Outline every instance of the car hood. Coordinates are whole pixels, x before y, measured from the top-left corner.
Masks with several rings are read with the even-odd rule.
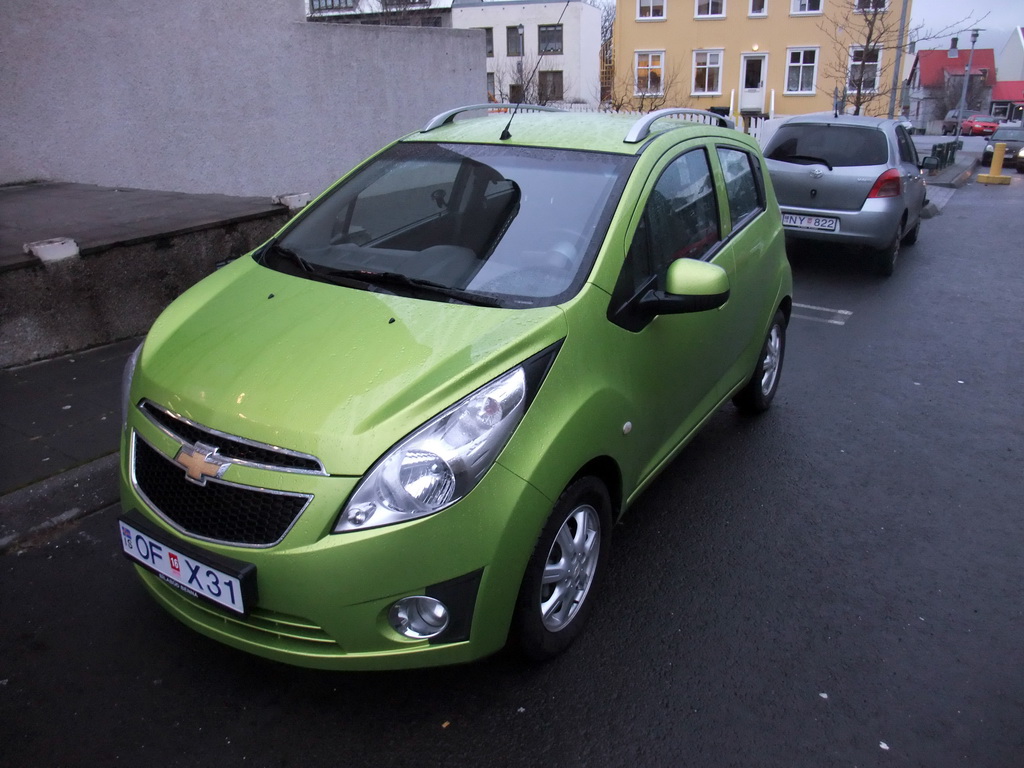
[[[567,325],[559,307],[513,310],[452,304],[377,293],[321,283],[274,272],[245,257],[203,281],[174,302],[155,323],[145,343],[132,385],[132,400],[149,399],[194,422],[236,436],[317,456],[330,474],[360,476],[394,443],[454,402],[565,335]]]

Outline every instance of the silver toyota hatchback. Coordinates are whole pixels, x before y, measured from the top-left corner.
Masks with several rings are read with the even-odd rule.
[[[842,115],[834,116],[802,116],[786,121],[764,147],[768,167],[778,198],[788,239],[823,241],[861,247],[871,254],[880,275],[891,275],[902,244],[910,245],[917,241],[927,190],[919,156],[905,127],[893,119]]]

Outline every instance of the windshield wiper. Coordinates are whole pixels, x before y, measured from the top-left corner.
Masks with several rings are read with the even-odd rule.
[[[814,156],[802,155],[789,155],[782,157],[773,155],[770,159],[786,162],[800,164],[818,163],[827,166],[831,172],[834,167],[826,159]]]
[[[412,289],[426,295],[441,296],[472,305],[495,307],[501,307],[501,302],[495,298],[448,286],[431,281],[412,277],[397,272],[379,272],[355,269],[330,269],[326,270],[314,270],[313,273],[316,277],[330,281],[348,282],[354,280],[369,285],[387,287],[400,287]]]
[[[294,251],[286,247],[281,245],[277,242],[272,242],[265,253],[285,258],[298,265],[304,272],[314,272],[314,268],[304,259]]]

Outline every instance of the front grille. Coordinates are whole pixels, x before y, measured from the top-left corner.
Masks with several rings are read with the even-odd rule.
[[[165,432],[176,439],[187,444],[201,443],[216,448],[218,455],[236,462],[264,468],[287,471],[325,474],[322,464],[314,457],[280,448],[250,441],[205,428],[171,413],[149,401],[144,401],[140,407],[144,414]]]
[[[136,486],[154,510],[183,532],[199,538],[242,546],[259,547],[272,546],[281,540],[309,502],[310,496],[255,488],[209,479],[202,485],[188,481],[182,467],[156,450],[136,435],[134,441],[134,478]]]

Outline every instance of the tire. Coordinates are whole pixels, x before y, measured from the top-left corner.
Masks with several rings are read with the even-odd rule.
[[[1024,174],[1024,162],[1020,161],[1019,159],[1016,165],[1016,170],[1018,174]]]
[[[903,225],[902,221],[897,226],[896,232],[888,245],[878,250],[875,255],[876,261],[876,270],[879,275],[887,278],[893,274],[896,263],[898,259],[903,235]]]
[[[917,223],[911,231],[905,234],[902,240],[903,245],[911,246],[916,244],[919,236],[921,224],[921,219],[919,218]]]
[[[592,608],[597,584],[608,555],[612,522],[610,497],[604,484],[593,476],[585,476],[572,482],[560,496],[538,539],[526,569],[517,600],[513,624],[515,638],[523,654],[533,660],[542,661],[555,657],[567,649],[581,632]]]
[[[756,364],[749,381],[733,398],[733,403],[742,414],[755,415],[766,411],[770,406],[778,388],[784,360],[786,340],[786,318],[781,310],[777,310],[762,347]]]

